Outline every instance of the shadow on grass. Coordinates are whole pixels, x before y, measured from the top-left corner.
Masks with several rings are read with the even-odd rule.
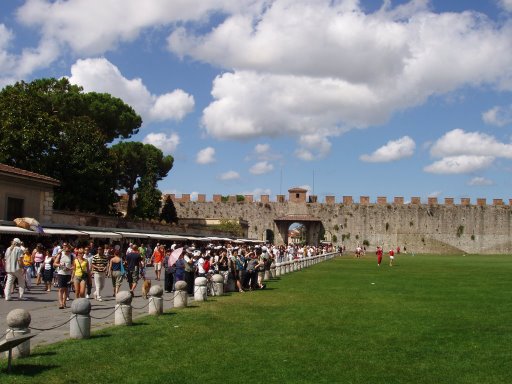
[[[169,317],[177,315],[177,313],[175,312],[163,312],[163,313],[158,316],[161,317]]]
[[[93,339],[97,339],[108,338],[112,336],[111,334],[107,334],[103,333],[104,334],[92,334],[90,338]]]
[[[57,352],[52,351],[48,351],[46,352],[37,352],[33,353],[33,351],[30,356],[32,357],[43,356],[52,356],[57,355]]]
[[[60,366],[56,365],[46,365],[24,364],[20,364],[16,362],[12,362],[11,373],[7,373],[7,368],[3,369],[2,373],[8,376],[23,376],[34,377],[44,372],[60,368]]]
[[[128,327],[135,327],[144,326],[148,326],[148,323],[146,322],[134,322]]]

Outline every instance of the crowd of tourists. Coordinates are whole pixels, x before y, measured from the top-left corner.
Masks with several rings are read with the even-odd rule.
[[[60,309],[66,308],[71,296],[75,298],[87,298],[103,301],[106,281],[111,280],[113,297],[117,294],[125,281],[133,297],[140,280],[146,281],[148,268],[153,268],[155,280],[160,281],[166,292],[173,292],[177,281],[186,281],[188,293],[192,295],[194,291],[194,281],[196,277],[205,277],[209,280],[213,274],[223,275],[225,286],[232,280],[239,292],[266,288],[263,282],[264,272],[270,270],[272,263],[304,258],[334,251],[331,245],[311,246],[290,245],[254,244],[228,242],[196,243],[164,243],[148,244],[133,242],[122,244],[70,241],[59,240],[49,244],[24,244],[19,238],[15,238],[0,251],[0,282],[5,300],[12,300],[17,288],[19,301],[26,299],[25,291],[33,289],[34,285],[43,287],[45,292],[57,291],[58,305]]]

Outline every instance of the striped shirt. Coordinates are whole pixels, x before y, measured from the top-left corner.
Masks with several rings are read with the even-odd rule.
[[[108,256],[104,255],[97,254],[93,256],[91,263],[93,272],[105,272],[107,268],[108,262],[109,261]]]

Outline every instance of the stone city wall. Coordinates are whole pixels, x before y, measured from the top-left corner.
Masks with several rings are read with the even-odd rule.
[[[493,199],[490,205],[486,199],[479,198],[474,205],[469,198],[462,198],[458,205],[453,198],[444,198],[444,204],[439,204],[438,198],[428,198],[427,202],[421,202],[420,197],[413,197],[406,204],[403,197],[395,197],[391,202],[385,197],[378,197],[376,202],[371,202],[369,196],[361,196],[356,204],[351,196],[343,196],[338,204],[333,196],[327,196],[323,203],[318,203],[315,196],[309,196],[308,203],[288,201],[281,194],[271,201],[268,195],[262,195],[258,202],[251,195],[245,196],[243,201],[238,201],[236,196],[224,198],[220,195],[214,195],[212,200],[208,201],[205,195],[199,195],[197,201],[191,201],[190,195],[172,196],[179,218],[211,218],[242,219],[248,222],[248,237],[264,240],[268,229],[274,232],[276,244],[284,242],[283,234],[279,234],[275,219],[287,216],[307,216],[319,219],[322,223],[328,239],[336,238],[335,244],[343,244],[351,251],[359,244],[365,244],[372,252],[378,244],[387,249],[406,246],[408,252],[420,253],[477,253],[488,254],[512,252],[512,200]]]

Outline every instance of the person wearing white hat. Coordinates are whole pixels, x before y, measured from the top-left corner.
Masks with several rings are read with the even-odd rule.
[[[18,279],[19,299],[23,301],[24,287],[24,271],[22,266],[23,250],[21,246],[23,244],[19,238],[14,238],[10,247],[6,249],[5,256],[5,267],[7,275],[7,280],[6,285],[4,289],[4,296],[6,301],[10,301],[12,288],[15,280]]]

